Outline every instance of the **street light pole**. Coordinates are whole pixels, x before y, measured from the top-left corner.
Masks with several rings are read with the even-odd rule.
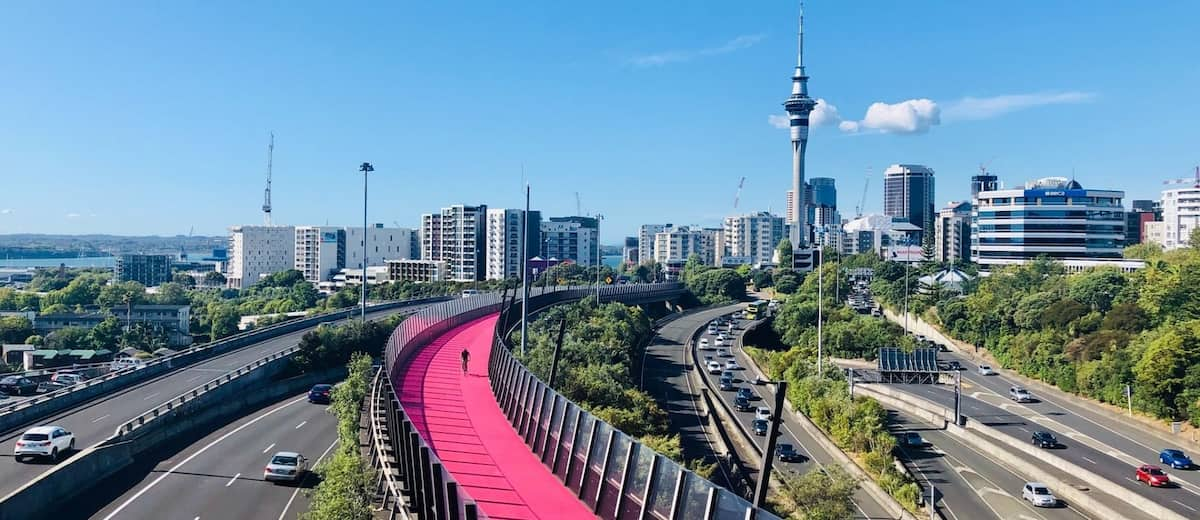
[[[597,254],[596,261],[596,295],[597,305],[600,305],[600,283],[602,260],[599,229],[600,221],[604,219],[603,214],[596,214],[596,250]]]
[[[819,245],[816,251],[816,256],[819,256],[820,263],[817,264],[818,274],[818,315],[817,330],[818,336],[817,340],[818,352],[817,368],[819,378],[823,376],[823,340],[822,329],[823,315],[822,311],[823,307],[823,251]]]
[[[367,240],[368,224],[367,213],[368,191],[368,173],[373,172],[375,168],[368,162],[363,162],[358,169],[363,173],[363,234],[362,239],[363,247],[362,270],[361,305],[361,320],[363,325],[365,325],[366,319],[367,295]]]
[[[908,310],[909,288],[909,274],[910,264],[908,256],[911,244],[911,240],[905,240],[905,279],[904,302],[904,328],[906,336],[909,332],[909,314]]]
[[[528,282],[529,270],[528,240],[530,204],[530,187],[527,182],[525,193],[525,211],[522,217],[522,225],[520,245],[522,292],[521,339],[521,354],[524,355],[526,351],[527,335],[528,307],[529,286]],[[555,360],[557,360],[557,347]],[[559,342],[561,343],[561,333]]]
[[[961,371],[955,371],[955,426],[959,425],[962,417],[961,410]]]

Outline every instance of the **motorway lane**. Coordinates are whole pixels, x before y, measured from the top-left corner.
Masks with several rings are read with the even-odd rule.
[[[1029,442],[1033,431],[1050,431],[1056,435],[1063,447],[1051,450],[1053,454],[1089,470],[1118,485],[1155,501],[1185,517],[1196,518],[1200,515],[1200,496],[1186,486],[1169,488],[1150,488],[1133,480],[1134,467],[1120,460],[1116,454],[1103,451],[1065,435],[1060,431],[1034,417],[1019,414],[1019,408],[997,399],[977,399],[970,396],[972,386],[964,386],[963,413],[971,420],[979,421],[1021,442]],[[949,408],[953,407],[954,396],[952,385],[889,385],[889,386]]]
[[[950,434],[898,412],[891,412],[891,431],[917,431],[929,445],[922,448],[901,448],[901,454],[909,460],[908,465],[916,470],[916,476],[927,494],[930,483],[937,489],[944,516],[947,520],[971,520],[989,518],[1005,519],[1024,518],[1047,520],[1076,520],[1088,517],[1083,513],[1071,507],[1047,508],[1036,508],[1021,499],[1021,487],[1029,480],[992,460],[986,455],[964,444]]]
[[[40,422],[61,426],[75,434],[77,448],[82,449],[100,442],[113,435],[119,425],[191,389],[217,378],[234,369],[297,344],[306,329],[274,338],[221,355],[117,392],[105,398],[89,402]],[[20,429],[0,434],[0,498],[53,468],[51,463],[39,461],[16,462],[10,449],[25,429]],[[431,304],[420,304],[415,306],[368,313],[369,320],[399,312],[410,312]]]
[[[751,366],[751,361],[741,349],[741,336],[750,321],[738,320],[731,339],[728,335],[724,348],[712,348],[716,337],[703,330],[697,335],[693,348],[699,349],[698,343],[700,338],[708,337],[710,349],[697,351],[702,364],[705,356],[711,356],[723,365],[727,359],[735,359],[740,367],[735,371],[735,391],[714,391],[713,396],[725,402],[737,420],[741,420],[749,431],[755,412],[738,412],[733,405],[737,387],[747,387],[756,395],[751,404],[756,407],[763,406],[774,408],[775,395],[772,385],[752,385],[755,374],[746,367]],[[784,411],[771,409],[774,415],[783,412],[777,444],[791,443],[804,458],[804,462],[780,462],[777,458],[772,470],[786,472],[797,476],[812,469],[830,464],[837,464],[830,455],[822,450],[819,444],[800,427],[797,419]],[[861,488],[854,497],[856,512],[855,518],[890,518],[885,509]],[[709,374],[703,366],[699,366],[702,375],[710,380],[714,388],[718,388],[720,374]],[[765,450],[767,437],[751,435],[760,450]],[[730,356],[721,358],[719,350]],[[730,349],[730,341],[735,343]]]
[[[679,316],[660,326],[645,353],[646,360],[643,364],[642,385],[668,413],[672,431],[679,432],[684,458],[712,461],[721,454],[713,434],[705,427],[699,407],[700,388],[696,388],[687,374],[688,352],[684,347],[696,331],[715,318],[737,311],[743,305],[731,305]],[[729,489],[731,478],[724,465],[718,465],[719,469],[709,479],[716,484]]]
[[[114,482],[107,485],[130,486],[124,494],[90,517],[95,520],[176,518],[181,519],[250,519],[273,520],[297,517],[309,508],[304,490],[317,484],[315,474],[308,474],[301,485],[269,483],[262,479],[263,468],[273,454],[279,451],[296,451],[306,456],[312,466],[332,448],[336,438],[336,420],[325,405],[308,404],[305,394],[299,394],[255,411],[179,451],[169,460],[160,462],[140,483]]]
[[[963,371],[963,380],[974,386],[968,386],[964,393],[978,399],[1000,404],[1008,410],[1034,419],[1075,442],[1087,444],[1116,458],[1131,470],[1134,466],[1147,463],[1159,464],[1158,453],[1165,448],[1183,448],[1179,446],[1163,443],[1157,436],[1147,435],[1144,427],[1136,427],[1121,420],[1108,417],[1091,408],[1072,403],[1069,398],[1045,395],[1031,390],[1038,402],[1021,404],[1013,403],[1007,399],[1008,387],[1021,386],[1020,382],[1002,375],[984,376],[978,374],[977,365],[956,354],[942,354],[939,356],[958,360],[967,370]],[[1200,476],[1195,471],[1166,468],[1172,478],[1193,494],[1197,501],[1182,501],[1200,510]],[[1200,511],[1189,511],[1190,516],[1200,516]]]

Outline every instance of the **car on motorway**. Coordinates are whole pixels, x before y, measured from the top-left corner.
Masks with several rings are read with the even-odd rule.
[[[739,397],[744,398],[748,401],[754,400],[755,398],[753,391],[748,388],[742,387],[744,388],[739,388],[737,395]]]
[[[725,367],[726,370],[736,370],[740,369],[740,368],[736,360],[732,359],[728,359],[730,360],[726,360]]]
[[[1159,461],[1163,464],[1176,469],[1191,469],[1193,465],[1192,461],[1183,451],[1176,449],[1163,449],[1159,455]]]
[[[86,380],[86,377],[77,373],[66,371],[56,372],[51,378],[51,382],[65,386],[70,386],[81,383]]]
[[[127,357],[120,357],[113,360],[110,365],[110,370],[117,371],[127,369],[140,369],[146,366],[145,362],[137,358],[125,356]]]
[[[1044,431],[1034,431],[1031,436],[1031,440],[1032,444],[1041,448],[1057,448],[1059,444],[1058,440],[1052,433]]]
[[[722,377],[727,377],[731,379],[735,379],[736,381],[736,375],[734,372],[729,370],[726,370],[722,372]]]
[[[803,462],[803,457],[795,448],[795,446],[789,443],[780,443],[776,449],[777,459],[783,462]]]
[[[1014,386],[1009,388],[1009,395],[1010,399],[1019,403],[1027,403],[1033,401],[1032,395],[1024,388],[1018,386]]]
[[[1152,487],[1164,487],[1170,485],[1170,480],[1168,475],[1160,467],[1153,465],[1141,465],[1135,471],[1135,481],[1143,482]]]
[[[760,386],[764,385],[768,382],[767,380],[762,378],[763,377],[756,376],[752,382],[753,385]]]
[[[753,431],[755,435],[765,436],[767,434],[769,425],[767,420],[761,419],[755,419],[752,423]]]
[[[295,452],[288,452],[282,451],[274,454],[264,469],[263,478],[267,481],[299,482],[303,477],[308,468],[308,461],[302,454]]]
[[[718,351],[718,356],[721,357],[732,357],[728,349],[723,349]],[[716,346],[720,346],[719,344]]]
[[[28,430],[15,442],[14,451],[14,459],[18,462],[27,457],[38,457],[47,458],[56,461],[63,455],[73,450],[75,445],[75,439],[72,433],[59,426],[39,426]]]
[[[731,391],[735,390],[734,383],[732,378],[727,376],[720,379],[719,384],[720,390],[725,391]]]
[[[709,346],[709,342],[708,338],[701,338],[699,341],[698,345],[701,350],[707,349]]]
[[[746,412],[753,411],[754,407],[747,398],[739,396],[735,397],[734,404],[735,408],[740,412]]]
[[[978,368],[978,373],[984,376],[988,376],[997,375],[990,365],[985,364],[981,364]]]
[[[760,406],[755,410],[756,415],[756,419],[767,420],[771,419],[771,412],[770,408],[764,406]]]
[[[740,311],[735,311],[735,312],[731,314],[731,318],[735,320],[741,319],[742,317],[742,312]]]
[[[953,371],[961,371],[963,366],[957,361],[949,361],[945,364],[946,370]]]
[[[714,340],[713,345],[715,347],[719,348],[724,346],[724,340],[718,337]]]
[[[25,376],[6,376],[0,380],[0,392],[10,395],[31,395],[37,392],[38,384]]]
[[[1022,498],[1037,507],[1053,507],[1058,504],[1058,500],[1052,493],[1046,485],[1038,482],[1027,482],[1024,486],[1022,492]]]
[[[707,371],[711,374],[719,374],[722,372],[722,368],[720,364],[715,361],[708,361],[706,365]]]
[[[917,448],[926,446],[926,441],[922,438],[918,432],[912,431],[901,432],[899,436],[900,445],[908,447]]]
[[[329,404],[331,400],[331,394],[333,386],[329,384],[317,384],[312,387],[309,392],[307,398],[309,403],[316,403]]]

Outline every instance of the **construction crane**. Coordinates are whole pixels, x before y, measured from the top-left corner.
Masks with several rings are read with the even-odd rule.
[[[580,196],[579,192],[575,192],[576,208],[576,215],[579,216],[583,215]]]
[[[864,186],[859,204],[856,207],[856,218],[862,216],[862,211],[865,205],[865,198],[866,200],[869,184],[870,176],[872,171],[872,167],[867,167],[864,183]]]
[[[738,207],[740,199],[740,195],[744,186],[745,176],[742,176],[739,181],[735,195],[733,207],[736,210]]]
[[[264,193],[264,202],[262,208],[264,213],[265,223],[268,227],[272,225],[271,213],[272,209],[271,204],[271,187],[272,173],[273,151],[273,132],[271,132],[268,148],[268,161],[267,168],[266,187]]]
[[[1194,188],[1200,189],[1200,166],[1195,167],[1195,177],[1191,179],[1187,178],[1174,179],[1165,181],[1162,183],[1165,185],[1188,184],[1192,184]]]
[[[997,158],[994,156],[984,163],[980,163],[979,167],[980,175],[988,175],[988,168],[992,162]]]

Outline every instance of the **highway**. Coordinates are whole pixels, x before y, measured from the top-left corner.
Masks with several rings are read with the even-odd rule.
[[[717,338],[703,330],[696,336],[693,346],[702,363],[710,356],[724,366],[726,360],[734,358],[740,367],[735,371],[735,391],[714,391],[714,398],[720,398],[749,432],[755,412],[738,412],[734,406],[736,388],[743,387],[751,389],[755,398],[751,403],[754,407],[763,406],[773,408],[775,394],[771,385],[755,385],[750,383],[756,376],[745,367],[752,366],[749,359],[741,349],[741,334],[750,322],[738,319],[732,337],[727,339],[726,346],[720,349],[710,347]],[[777,458],[772,470],[799,475],[812,469],[838,463],[799,425],[799,419],[784,410],[782,414],[781,429],[777,444],[791,443],[803,458],[802,462],[780,462]],[[856,518],[890,518],[885,508],[864,491],[860,489],[855,496]],[[718,388],[720,374],[709,374],[702,365],[697,368],[703,376],[709,380],[714,388]],[[759,450],[765,450],[767,440],[765,436],[751,435]],[[699,350],[699,338],[708,338],[710,349]],[[729,341],[733,341],[733,347],[729,349]],[[782,412],[772,409],[773,414]]]
[[[188,446],[152,468],[140,482],[118,479],[106,481],[102,486],[119,488],[115,492],[126,491],[102,509],[90,515],[94,520],[175,518],[184,519],[248,519],[271,520],[294,519],[307,510],[309,502],[303,491],[318,483],[315,474],[308,474],[300,485],[270,483],[262,479],[263,468],[275,452],[282,451],[299,451],[314,465],[333,449],[336,438],[336,419],[324,405],[309,404],[304,393],[254,411]]]
[[[111,436],[119,425],[184,392],[258,359],[296,344],[304,333],[309,329],[287,334],[230,352],[170,373],[117,392],[107,397],[92,401],[42,421],[39,424],[62,426],[75,434],[77,448],[82,449],[102,441]],[[11,448],[25,428],[0,434],[0,477],[0,496],[4,496],[53,467],[49,461],[28,461],[17,463],[12,455]],[[398,312],[411,312],[432,304],[424,303],[385,311],[368,312],[367,319],[375,319]]]
[[[891,412],[891,430],[895,432],[917,431],[929,445],[922,448],[901,448],[900,453],[927,494],[930,484],[936,488],[941,505],[939,509],[947,520],[971,520],[987,518],[1007,519],[1020,518],[1051,520],[1063,520],[1089,518],[1083,513],[1071,507],[1047,508],[1036,508],[1021,498],[1021,487],[1030,480],[992,460],[985,454],[965,444],[943,430],[915,420],[900,413]]]

